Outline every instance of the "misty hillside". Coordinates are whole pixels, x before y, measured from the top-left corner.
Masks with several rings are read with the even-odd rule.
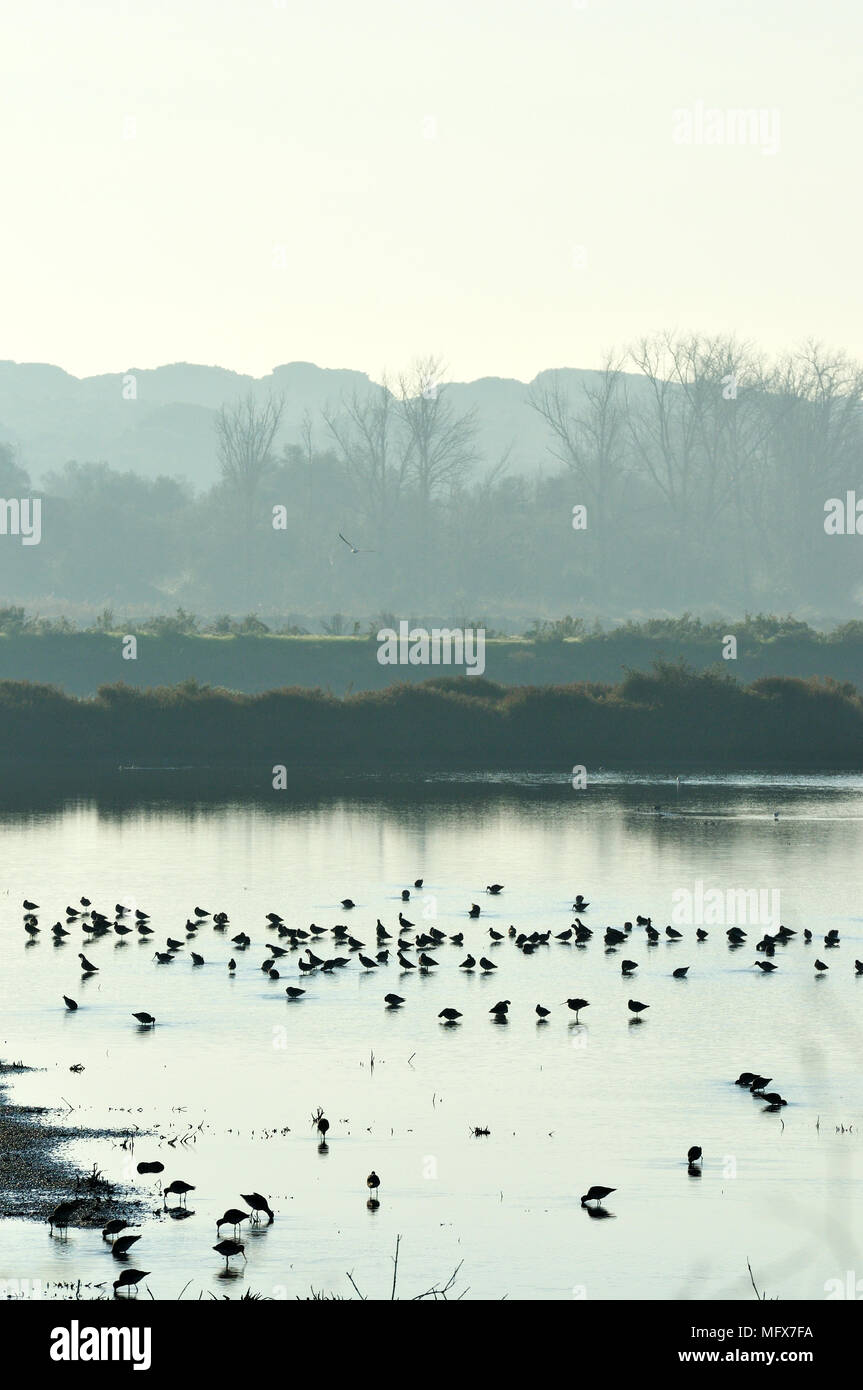
[[[355,393],[364,398],[373,393],[376,385],[362,372],[321,368],[310,363],[296,362],[276,367],[272,373],[259,379],[217,367],[180,363],[149,370],[132,369],[136,399],[123,398],[128,374],[121,372],[79,379],[53,365],[4,361],[0,363],[0,440],[14,446],[18,460],[36,482],[71,460],[108,463],[115,470],[153,478],[162,475],[180,478],[198,488],[208,488],[216,481],[218,470],[214,441],[214,418],[220,406],[251,390],[261,401],[274,394],[286,400],[279,440],[295,442],[305,413],[312,417],[318,446],[325,443],[319,415],[328,406],[336,410]],[[529,385],[513,379],[483,378],[471,383],[453,383],[448,387],[454,408],[460,413],[477,409],[478,476],[509,450],[509,471],[531,475],[549,468],[545,426],[527,402]],[[561,373],[576,396],[597,376],[594,372],[568,369]],[[535,380],[541,386],[547,372]]]
[[[600,372],[549,369],[529,384],[493,378],[448,385],[435,358],[419,359],[386,389],[361,373],[294,363],[257,380],[216,368],[184,365],[78,380],[52,366],[0,364],[0,522],[11,521],[0,543],[0,604],[90,621],[108,607],[118,616],[190,611],[208,617],[255,615],[301,627],[335,619],[341,632],[376,615],[421,613],[449,621],[480,614],[505,631],[523,631],[532,618],[572,616],[610,621],[695,610],[704,616],[794,612],[818,624],[862,615],[857,494],[863,510],[863,365],[813,342],[773,360],[733,339],[664,333],[635,345]],[[38,494],[39,534],[27,540],[17,524],[19,501]]]

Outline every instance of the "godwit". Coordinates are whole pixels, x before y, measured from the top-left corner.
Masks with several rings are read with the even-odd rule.
[[[266,1213],[268,1220],[268,1224],[272,1224],[274,1220],[274,1214],[271,1209],[266,1198],[260,1193],[255,1192],[248,1194],[241,1194],[242,1199],[252,1209],[254,1214],[251,1219],[256,1222],[259,1221],[261,1212]]]
[[[127,1269],[122,1271],[118,1279],[112,1282],[116,1297],[119,1290],[123,1288],[134,1289],[137,1296],[137,1287],[141,1280],[147,1277],[150,1272],[133,1269]]]
[[[582,1206],[591,1201],[599,1203],[618,1189],[599,1185],[592,1185],[588,1190],[581,1198],[581,1204]]]
[[[237,1209],[228,1209],[217,1222],[217,1236],[220,1228],[224,1224],[230,1224],[233,1228],[236,1234],[242,1221],[249,1220],[249,1213]]]
[[[227,1273],[229,1259],[239,1255],[245,1260],[244,1246],[241,1242],[230,1240],[219,1241],[216,1246],[212,1247],[215,1252],[225,1258],[225,1270]]]
[[[589,1000],[578,998],[571,998],[561,1002],[565,1003],[575,1014],[575,1022],[579,1023],[579,1012],[584,1008],[589,1006]]]
[[[167,1195],[171,1194],[176,1195],[180,1198],[181,1202],[185,1203],[189,1191],[195,1190],[194,1185],[189,1184],[181,1180],[175,1180],[164,1188],[164,1204],[167,1205]]]

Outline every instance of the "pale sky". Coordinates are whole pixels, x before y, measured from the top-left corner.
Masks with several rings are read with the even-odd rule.
[[[497,374],[528,379],[547,366],[596,366],[606,348],[665,327],[735,333],[777,352],[811,335],[863,356],[859,262],[861,242],[860,107],[863,5],[848,0],[524,0],[75,0],[5,0],[0,21],[0,150],[2,172],[0,358],[54,362],[79,376],[185,360],[261,374],[292,359],[381,373],[431,351],[447,360],[454,380]],[[772,156],[756,143],[674,143],[672,112],[702,108],[763,110],[780,142]]]

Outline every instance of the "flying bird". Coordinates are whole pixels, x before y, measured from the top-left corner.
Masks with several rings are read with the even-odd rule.
[[[340,538],[349,549],[354,556],[361,553],[376,553],[375,551],[357,547],[340,533],[338,533]]]

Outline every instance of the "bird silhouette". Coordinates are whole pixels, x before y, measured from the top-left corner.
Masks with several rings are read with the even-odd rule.
[[[137,1287],[141,1280],[147,1277],[150,1271],[142,1271],[130,1268],[122,1271],[118,1279],[112,1282],[116,1297],[120,1289],[126,1288],[133,1292],[137,1295]]]
[[[112,1254],[117,1258],[124,1258],[133,1244],[140,1240],[140,1235],[125,1235],[115,1239],[112,1245]]]
[[[60,1230],[68,1229],[69,1219],[82,1203],[82,1199],[74,1198],[69,1201],[61,1203],[54,1209],[49,1219],[49,1225],[52,1231],[56,1228]]]
[[[344,537],[342,533],[338,533],[340,539],[349,549],[352,555],[357,555],[363,553],[376,553],[375,551],[357,547],[351,542]]]
[[[249,1213],[235,1208],[229,1208],[217,1222],[217,1236],[222,1225],[228,1224],[232,1226],[236,1234],[241,1223],[246,1220],[249,1220]]]
[[[241,1194],[242,1199],[253,1211],[252,1221],[257,1223],[260,1219],[260,1214],[265,1213],[268,1218],[268,1224],[273,1224],[274,1220],[274,1214],[271,1209],[267,1200],[261,1193],[254,1192],[249,1194]]]
[[[578,998],[571,998],[563,1001],[575,1014],[575,1022],[579,1023],[579,1014],[581,1010],[589,1006],[589,1000]]]
[[[189,1184],[181,1180],[174,1180],[164,1188],[164,1204],[167,1205],[167,1197],[169,1194],[178,1196],[182,1202],[186,1202],[188,1192],[195,1190],[194,1185]]]
[[[225,1259],[225,1271],[228,1271],[228,1261],[235,1256],[241,1255],[245,1261],[244,1245],[242,1242],[227,1239],[218,1242],[212,1249]]]
[[[592,1185],[584,1195],[580,1198],[582,1207],[589,1202],[601,1203],[607,1197],[617,1190],[616,1188],[602,1186],[600,1185]]]

